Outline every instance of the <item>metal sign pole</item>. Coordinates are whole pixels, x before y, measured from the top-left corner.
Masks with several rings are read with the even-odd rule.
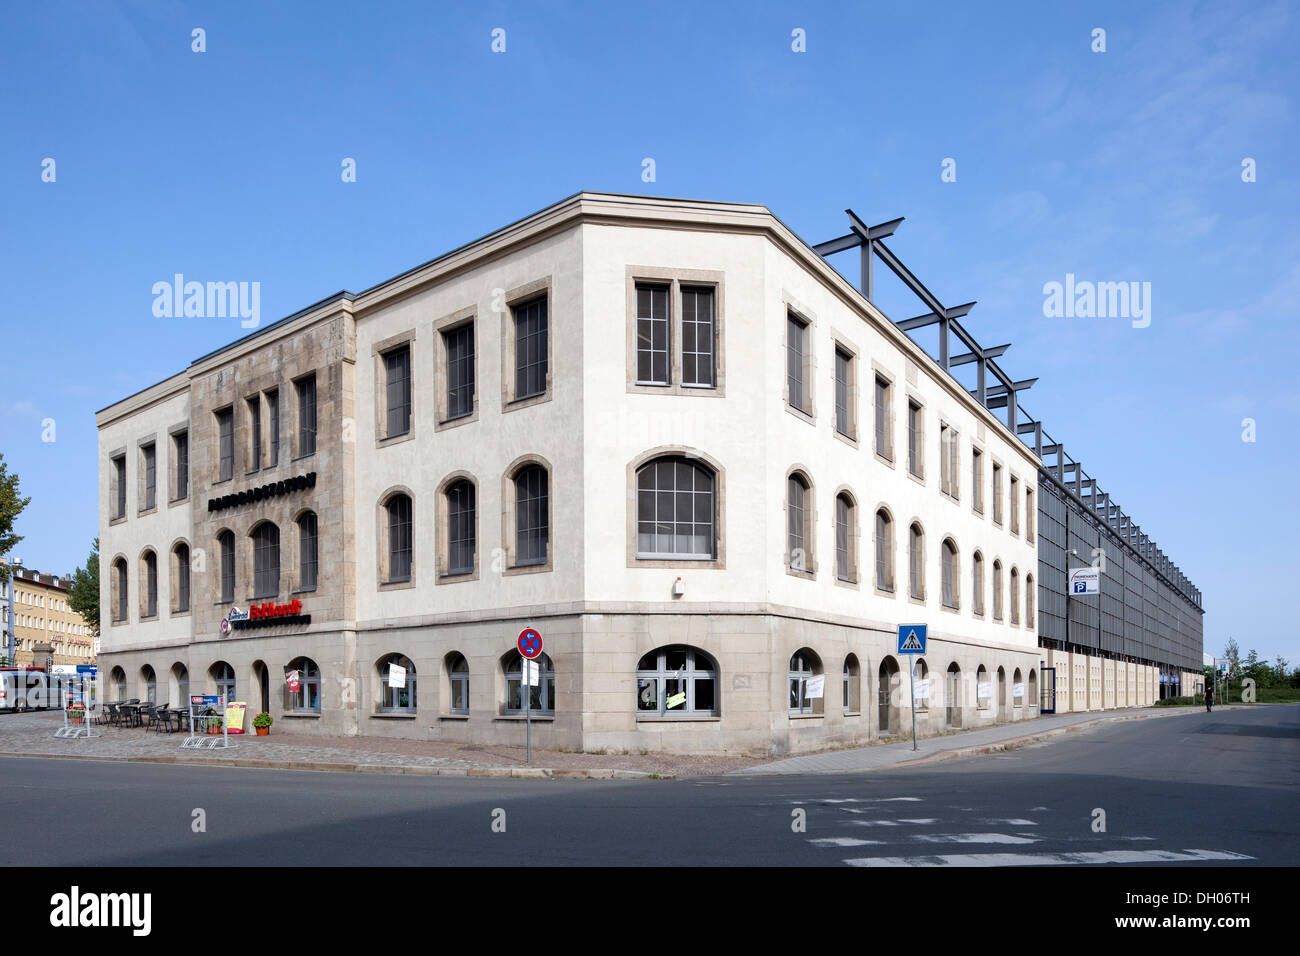
[[[526,741],[527,753],[526,762],[531,764],[531,697],[532,661],[525,659],[523,663],[526,676],[526,681],[523,689],[526,697],[525,703],[526,725]]]
[[[913,657],[913,664],[911,668],[911,701],[913,740],[913,751],[918,751],[917,742],[916,730],[915,687],[916,676],[915,665],[916,661]]]

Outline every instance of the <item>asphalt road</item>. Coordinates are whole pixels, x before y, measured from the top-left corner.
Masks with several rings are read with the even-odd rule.
[[[1300,861],[1300,705],[1273,706],[1115,723],[1002,755],[967,758],[926,767],[850,775],[709,778],[675,781],[531,781],[275,771],[42,759],[0,759],[0,795],[8,808],[34,808],[23,819],[48,821],[48,825],[10,829],[0,843],[0,865],[454,865],[535,863],[617,865],[1014,865],[1122,863],[1206,866],[1293,865]],[[203,810],[207,832],[192,831],[197,809]],[[1097,832],[1097,810],[1104,811],[1105,832]],[[807,829],[797,830],[801,810]]]

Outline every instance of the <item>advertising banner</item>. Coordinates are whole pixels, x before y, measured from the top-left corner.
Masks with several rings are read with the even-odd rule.
[[[226,705],[225,714],[225,723],[230,734],[243,734],[246,709],[246,702],[231,702]]]

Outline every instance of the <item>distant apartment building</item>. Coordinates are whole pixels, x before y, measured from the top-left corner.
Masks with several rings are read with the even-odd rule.
[[[14,605],[15,666],[47,667],[55,665],[94,664],[94,638],[89,626],[80,614],[71,610],[68,604],[68,595],[71,584],[70,577],[47,574],[17,566],[13,569]],[[6,644],[0,651],[6,655],[9,648]]]
[[[520,744],[526,699],[540,747],[779,753],[867,742],[911,729],[910,658],[896,655],[899,624],[928,623],[930,649],[916,664],[916,720],[921,733],[1036,717],[1043,660],[1038,637],[1037,454],[764,206],[581,193],[359,294],[341,293],[196,360],[183,372],[99,411],[102,665],[109,696],[177,702],[200,690],[247,702],[295,731]],[[527,626],[544,635],[538,685],[526,689],[515,637]],[[1157,693],[1154,668],[1139,664],[1125,703],[1148,703]]]

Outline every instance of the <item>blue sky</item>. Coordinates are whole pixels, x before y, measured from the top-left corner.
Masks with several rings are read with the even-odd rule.
[[[845,233],[844,207],[870,222],[908,217],[890,246],[946,304],[979,300],[965,324],[984,345],[1013,342],[1002,367],[1016,378],[1040,377],[1021,402],[1204,591],[1206,649],[1218,653],[1227,639],[1300,663],[1296,494],[1285,482],[1297,474],[1300,149],[1295,110],[1300,9],[1288,3],[870,4],[360,4],[48,3],[7,6],[2,16],[8,47],[0,69],[0,252],[6,363],[0,394],[0,451],[34,500],[18,522],[19,558],[43,570],[63,572],[84,561],[97,521],[94,411],[182,369],[195,357],[244,333],[237,319],[156,319],[151,286],[179,272],[198,280],[260,282],[264,324],[345,288],[358,291],[581,189],[764,203],[812,244]],[[1151,282],[1151,325],[1142,329],[1121,318],[1044,318],[1042,285],[1070,274],[1093,281]],[[877,301],[896,320],[924,310],[883,283]],[[356,159],[357,182],[341,182],[343,158]],[[192,52],[192,29],[206,30],[206,53]],[[641,181],[644,157],[656,160],[656,182]],[[1244,158],[1256,160],[1256,182],[1241,181]],[[1255,419],[1256,442],[1242,441],[1242,419]],[[490,50],[496,27],[506,30],[506,52]],[[1094,28],[1106,30],[1106,52],[1092,52]],[[791,51],[794,29],[806,30],[806,52]],[[55,159],[55,182],[42,182],[43,159]],[[856,280],[853,252],[834,262]],[[55,442],[42,441],[42,420],[55,420]],[[940,180],[946,158],[955,160],[956,181]]]

